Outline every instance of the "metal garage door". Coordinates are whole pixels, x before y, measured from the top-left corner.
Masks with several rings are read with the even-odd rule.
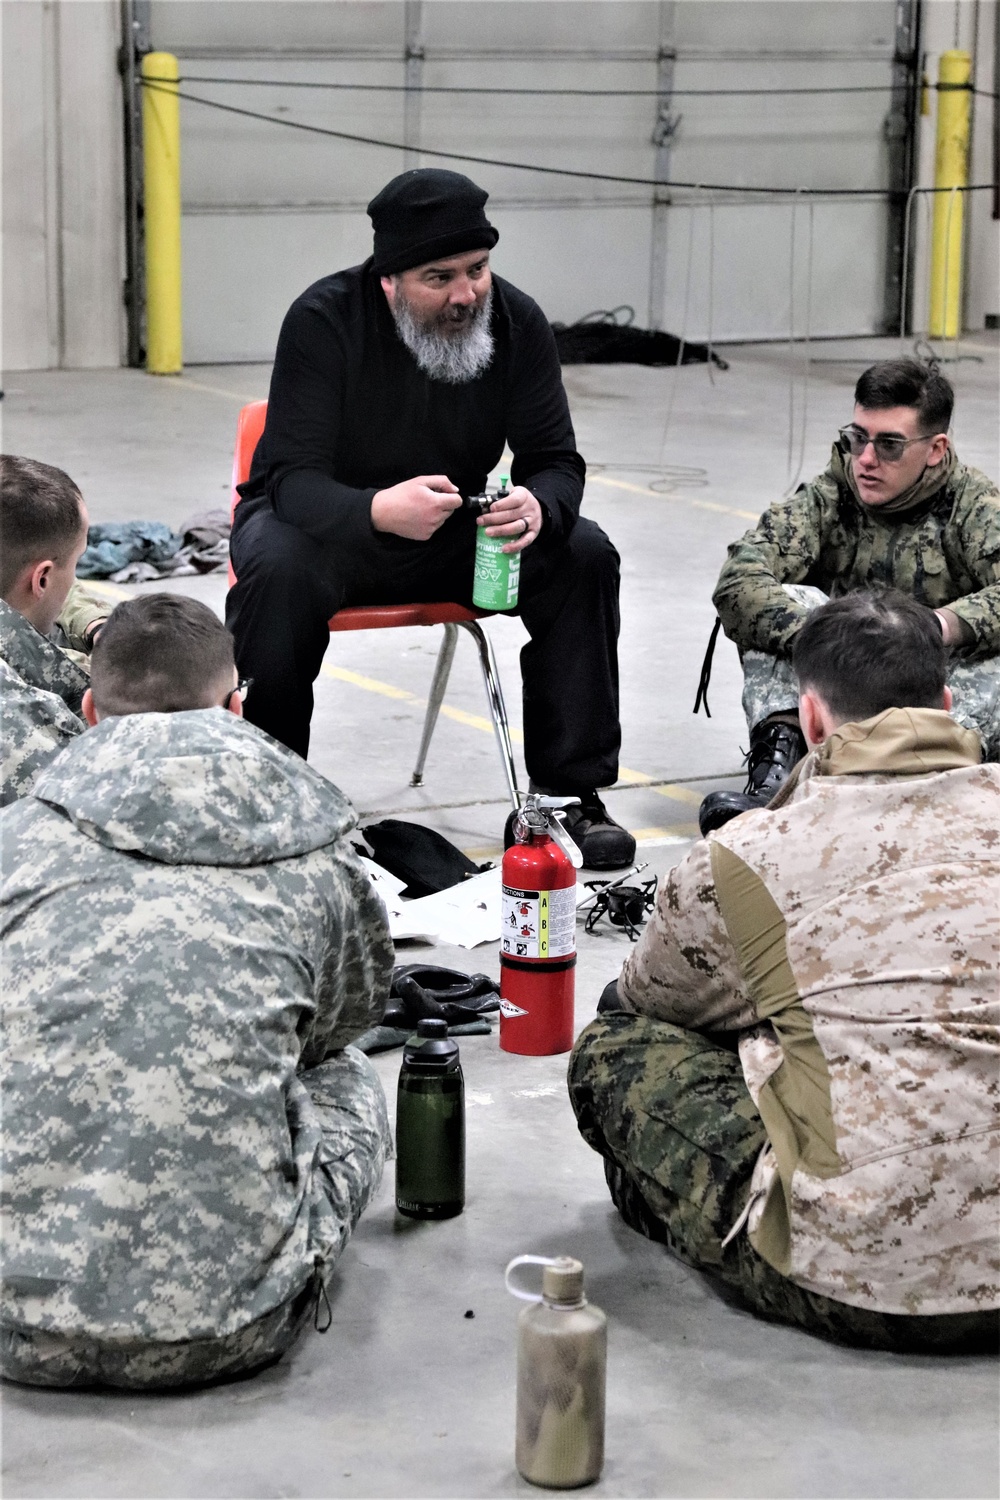
[[[652,178],[745,187],[903,189],[908,185],[906,124],[908,64],[894,59],[917,7],[911,0],[502,0],[368,0],[153,2],[148,13],[151,44],[180,56],[184,92],[275,117],[410,146],[407,152],[328,138],[183,102],[182,114],[185,357],[189,362],[269,359],[286,305],[312,280],[368,254],[371,235],[364,204],[403,166],[436,163],[420,147],[642,180],[635,184],[536,173],[504,166],[444,161],[485,185],[502,238],[493,259],[499,271],[535,295],[551,318],[571,321],[593,310],[631,304],[638,322],[718,339],[787,337],[791,329],[816,335],[870,333],[892,324],[898,304],[899,220],[882,197],[818,201],[650,188]],[[365,84],[365,89],[306,89],[304,83]]]

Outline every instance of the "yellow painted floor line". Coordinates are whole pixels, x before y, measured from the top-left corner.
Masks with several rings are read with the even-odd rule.
[[[420,702],[412,692],[350,670],[324,663],[321,669],[321,674],[337,680],[343,681],[369,692],[394,699]]]
[[[412,692],[350,670],[324,663],[321,669],[321,674],[337,680],[344,681],[370,692],[398,700],[410,701],[416,708],[426,708],[427,701]],[[491,735],[494,731],[492,722],[483,716],[472,714],[443,702],[440,708],[441,716]],[[510,727],[510,735],[513,742],[523,744],[523,737],[520,730]]]
[[[252,395],[210,385],[191,378],[185,375],[169,377],[159,377],[179,386],[231,399],[242,405],[266,398],[260,393]]]
[[[673,800],[699,806],[704,795],[682,785],[671,784],[648,787],[650,791]],[[619,780],[627,783],[643,785],[650,783],[655,779],[647,774],[624,767],[619,767]]]
[[[412,702],[415,708],[425,708],[427,700],[410,691],[343,667],[325,663],[321,666],[321,675],[358,687],[365,691],[395,700]],[[472,714],[444,702],[439,710],[442,716],[490,735],[494,733],[492,721],[484,716]],[[702,800],[702,794],[682,785],[649,786],[649,790],[668,799],[698,806]],[[133,596],[127,591],[102,581],[82,580],[97,594],[117,599],[125,599]],[[625,767],[619,767],[619,781],[644,786],[655,779],[645,773]],[[523,745],[523,733],[512,725],[509,732],[512,742]]]
[[[344,682],[381,696],[412,702],[414,707],[425,708],[427,702],[412,692],[350,670],[324,663],[320,674]],[[483,716],[472,714],[447,704],[441,704],[440,714],[454,721],[491,735],[495,732],[491,720]],[[647,789],[658,795],[693,806],[700,806],[703,794],[683,785],[670,784],[666,785],[649,785]],[[626,783],[646,785],[657,779],[645,773],[626,767],[619,767],[619,780]],[[523,745],[523,733],[512,725],[510,729],[511,741]]]
[[[495,730],[492,721],[482,716],[470,714],[460,709],[454,708],[446,704],[442,704],[440,710],[441,715],[468,726],[493,735]],[[523,733],[514,726],[509,726],[509,733],[512,743],[523,744]]]
[[[734,516],[755,521],[759,520],[760,512],[752,512],[709,501],[693,499],[686,495],[653,489],[627,481],[613,478],[601,473],[592,473],[587,476],[587,484],[599,484],[633,493],[657,498],[683,502],[693,507]]]

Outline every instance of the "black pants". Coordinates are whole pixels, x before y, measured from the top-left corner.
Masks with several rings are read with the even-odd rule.
[[[261,505],[246,513],[238,510],[230,549],[238,581],[227,599],[227,624],[234,635],[238,672],[255,680],[246,708],[248,719],[303,756],[307,755],[314,683],[328,645],[328,619],[344,606],[447,601],[471,606],[475,526],[472,517],[458,512],[425,544],[372,531],[369,544],[346,553],[320,545]],[[581,517],[565,542],[540,539],[522,553],[518,609],[531,638],[521,653],[525,758],[529,776],[538,784],[562,793],[583,792],[615,782],[620,741],[617,664],[619,556],[606,535],[592,522]]]

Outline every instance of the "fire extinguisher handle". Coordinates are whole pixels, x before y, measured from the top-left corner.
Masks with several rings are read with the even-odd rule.
[[[564,811],[560,808],[550,808],[548,812],[549,833],[553,840],[568,858],[575,869],[580,869],[583,865],[583,857],[579,848],[566,831],[564,824]],[[571,799],[575,802],[579,799]]]

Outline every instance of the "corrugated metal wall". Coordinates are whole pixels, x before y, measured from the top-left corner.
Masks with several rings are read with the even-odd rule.
[[[218,101],[412,147],[408,153],[314,136],[183,104],[185,356],[191,361],[269,358],[284,309],[310,280],[368,254],[371,234],[363,205],[403,165],[435,162],[420,147],[647,179],[667,171],[672,178],[738,185],[885,188],[889,179],[884,127],[889,104],[896,9],[895,0],[753,0],[582,0],[432,0],[380,3],[176,4],[155,0],[151,8],[152,45],[179,54],[186,90]],[[652,189],[455,162],[491,192],[490,211],[502,234],[493,264],[538,299],[551,318],[571,321],[597,308],[633,305],[638,322],[721,339],[785,336],[810,324],[813,335],[875,332],[883,325],[887,213],[883,201],[822,203],[814,209],[718,194],[714,209],[682,192],[654,211]],[[822,88],[875,84],[879,93],[690,97],[687,90]],[[306,81],[395,85],[397,92],[311,91],[289,86]],[[502,87],[586,90],[585,95],[503,95]],[[666,84],[674,91],[659,152],[654,141]],[[194,82],[218,77],[273,80],[265,88]],[[425,88],[471,88],[472,93],[401,92],[406,82]],[[612,90],[645,91],[640,97],[608,96]],[[796,277],[790,283],[794,215]]]
[[[394,172],[421,159],[419,145],[627,176],[810,187],[887,186],[894,147],[885,135],[895,25],[914,0],[514,0],[137,0],[131,4],[152,18],[152,44],[179,52],[186,76],[275,79],[269,88],[201,84],[205,96],[326,127],[411,144],[409,152],[335,141],[183,105],[185,345],[188,361],[269,358],[285,306],[312,278],[365,257],[371,240],[363,205]],[[495,263],[562,320],[628,302],[640,323],[721,338],[872,332],[891,316],[894,223],[882,202],[818,203],[811,214],[803,204],[795,210],[795,280],[790,277],[793,206],[716,194],[714,208],[689,194],[469,164],[464,168],[487,186],[502,236]],[[3,352],[5,368],[112,366],[124,358],[125,213],[119,0],[0,0],[3,41]],[[921,0],[922,40],[933,80],[940,50],[957,44],[977,53],[978,88],[995,89],[996,0]],[[987,192],[970,201],[966,326],[978,329],[997,308],[998,227]],[[976,99],[972,179],[990,180],[994,104],[985,94]],[[914,328],[925,327],[927,276],[924,199],[914,211]],[[314,92],[288,87],[305,80],[393,84],[395,92]],[[934,106],[919,124],[920,182],[933,178]],[[812,89],[800,95],[691,96],[693,88]],[[583,89],[584,95],[502,95],[504,87]],[[420,93],[420,85],[470,88],[471,94]],[[827,87],[878,88],[871,94],[824,94]],[[612,89],[642,91],[641,97],[608,96]]]

